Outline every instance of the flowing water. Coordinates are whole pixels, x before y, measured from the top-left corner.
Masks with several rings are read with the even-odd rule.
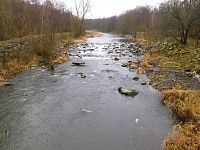
[[[142,81],[149,81],[145,75],[138,75],[136,70],[132,72],[120,65],[129,60],[134,61],[138,61],[141,57],[128,53],[120,57],[118,53],[108,53],[109,50],[113,50],[113,43],[120,44],[121,38],[110,34],[104,34],[100,37],[94,38],[87,40],[86,44],[76,46],[75,50],[70,52],[70,61],[57,66],[53,73],[44,68],[40,67],[18,75],[12,79],[14,86],[4,87],[0,87],[0,110],[1,128],[5,131],[0,135],[5,137],[0,146],[1,150],[157,150],[162,149],[162,144],[164,139],[168,134],[173,120],[169,112],[166,107],[162,105],[159,93],[149,85],[141,85]],[[119,94],[118,89],[120,87],[135,88],[140,93],[135,97],[129,97]],[[72,65],[72,61],[81,59],[85,62],[85,66],[80,66]],[[136,76],[141,77],[137,82],[132,79]],[[119,62],[112,59],[116,57],[119,57]]]

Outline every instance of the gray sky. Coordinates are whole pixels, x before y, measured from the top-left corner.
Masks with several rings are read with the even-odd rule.
[[[133,9],[138,6],[142,6],[149,5],[153,7],[160,5],[158,4],[162,2],[165,0],[91,0],[91,5],[92,7],[90,12],[87,16],[87,18],[99,18],[108,17],[121,14],[127,10]],[[74,10],[75,0],[58,0],[64,2],[68,8],[69,8],[73,11]]]

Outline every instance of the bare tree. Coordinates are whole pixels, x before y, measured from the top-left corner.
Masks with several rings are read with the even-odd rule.
[[[180,43],[183,44],[187,44],[188,37],[192,28],[197,20],[200,18],[199,11],[200,1],[198,0],[182,0],[184,1],[176,0],[169,0],[167,3],[163,4],[162,3],[161,11],[163,11],[165,16],[166,15],[168,16],[164,17],[166,22],[167,21],[170,22],[167,27],[168,29],[172,28],[176,29],[177,32],[178,30],[178,35],[175,34],[174,29],[171,35],[172,36]],[[168,31],[170,31],[169,29]]]
[[[85,33],[85,18],[87,14],[90,10],[91,9],[90,0],[79,0],[77,3],[77,0],[75,0],[75,4],[76,16],[78,17],[74,18],[75,26],[77,26],[77,35],[84,35]]]

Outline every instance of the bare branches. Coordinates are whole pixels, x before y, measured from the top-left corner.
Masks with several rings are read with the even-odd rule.
[[[200,1],[190,0],[182,0],[184,1],[176,0],[169,0],[165,5],[167,11],[164,13],[168,14],[171,19],[171,23],[173,26],[173,28],[177,28],[178,32],[179,32],[180,40],[182,44],[187,44],[187,40],[192,28],[197,21],[200,17],[199,13],[200,5]]]
[[[73,18],[73,28],[74,36],[76,37],[82,35],[86,34],[85,33],[85,19],[87,14],[90,10],[91,6],[90,4],[90,0],[75,0],[75,5],[76,17]]]
[[[4,40],[16,37],[20,37],[32,34],[42,34],[46,32],[47,30],[51,32],[65,32],[70,30],[70,22],[72,14],[61,5],[53,3],[53,0],[47,0],[42,3],[38,0],[0,0],[0,40]]]
[[[90,10],[91,9],[90,0],[79,0],[79,2],[76,1],[78,0],[75,0],[75,6],[76,14],[79,19],[84,20],[87,14]]]

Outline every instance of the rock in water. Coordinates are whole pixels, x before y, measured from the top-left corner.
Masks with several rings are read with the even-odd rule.
[[[86,75],[82,74],[81,73],[81,78],[86,78]]]
[[[115,61],[119,61],[119,58],[114,58]]]
[[[118,87],[118,92],[124,95],[129,96],[133,96],[133,97],[139,94],[138,93],[137,91],[133,89],[129,89],[121,87],[119,89]]]
[[[124,67],[128,67],[128,65],[127,64],[123,64],[120,66]]]
[[[138,81],[139,79],[139,77],[134,77],[133,79],[134,81]]]
[[[131,72],[135,72],[135,69],[131,69],[129,68],[130,73]]]
[[[147,82],[142,82],[141,85],[147,85]]]
[[[16,84],[9,82],[0,82],[0,86],[12,86]]]
[[[85,62],[80,60],[81,61],[73,61],[72,64],[74,65],[81,66],[85,65]]]

